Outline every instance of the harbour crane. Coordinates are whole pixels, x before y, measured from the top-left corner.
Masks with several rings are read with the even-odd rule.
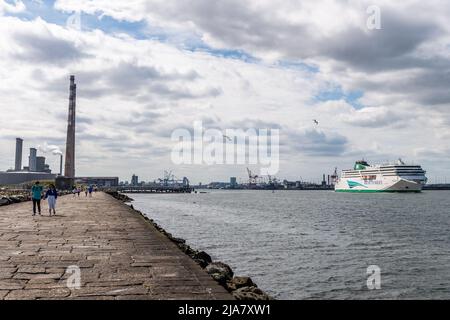
[[[334,185],[338,182],[339,178],[338,173],[338,168],[336,167],[334,172],[332,176],[331,177],[332,184]]]
[[[170,186],[180,186],[189,187],[190,183],[189,179],[187,177],[183,177],[183,179],[180,179],[176,177],[173,173],[173,171],[169,171],[165,170],[164,173],[164,177],[162,178],[157,179],[160,185],[167,187]]]
[[[278,179],[274,176],[268,175],[268,181],[270,185],[274,185],[278,184]]]
[[[258,175],[254,175],[250,169],[248,167],[247,170],[249,178],[249,185],[255,185],[257,184],[257,180],[259,177]]]

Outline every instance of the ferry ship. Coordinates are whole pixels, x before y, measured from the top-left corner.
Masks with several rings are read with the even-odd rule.
[[[377,165],[371,166],[364,160],[356,162],[353,170],[343,170],[340,177],[335,185],[335,192],[421,192],[423,187],[427,183],[426,173],[421,166],[415,165],[407,165],[401,159],[395,164]]]

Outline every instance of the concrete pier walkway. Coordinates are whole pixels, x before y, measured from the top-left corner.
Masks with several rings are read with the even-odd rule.
[[[138,214],[119,201],[104,193],[96,193],[93,198],[65,196],[58,199],[57,217],[48,217],[47,202],[43,203],[43,216],[32,217],[31,203],[24,203],[0,207],[0,299],[172,299],[232,299],[231,295],[194,262]],[[77,270],[80,270],[80,288],[76,288]]]

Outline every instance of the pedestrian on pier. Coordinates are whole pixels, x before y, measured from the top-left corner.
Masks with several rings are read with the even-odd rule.
[[[46,200],[48,201],[49,211],[50,216],[52,216],[52,209],[53,211],[53,215],[56,215],[56,202],[58,195],[58,193],[55,186],[52,184],[47,191],[45,197]]]
[[[94,189],[92,185],[90,185],[88,190],[89,194],[89,197],[92,197],[92,194]]]
[[[31,194],[33,206],[33,216],[37,215],[36,214],[36,207],[39,214],[40,216],[41,214],[41,201],[42,197],[43,187],[41,186],[39,181],[37,181],[33,186],[31,190]]]

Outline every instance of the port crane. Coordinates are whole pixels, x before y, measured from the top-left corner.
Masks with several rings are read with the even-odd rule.
[[[190,185],[190,181],[186,176],[182,179],[177,178],[173,173],[173,171],[169,171],[165,170],[164,173],[164,178],[160,179],[162,178],[157,179],[158,183],[163,186],[177,186],[181,185],[187,187]]]
[[[336,167],[334,172],[332,176],[331,177],[331,181],[334,186],[338,181],[339,179],[338,172],[338,168]]]
[[[274,176],[268,175],[268,181],[269,185],[273,185],[274,186],[278,184],[279,183],[278,179]]]
[[[259,177],[259,176],[252,173],[252,172],[248,167],[247,170],[249,178],[249,185],[255,185],[257,184],[257,180]]]

